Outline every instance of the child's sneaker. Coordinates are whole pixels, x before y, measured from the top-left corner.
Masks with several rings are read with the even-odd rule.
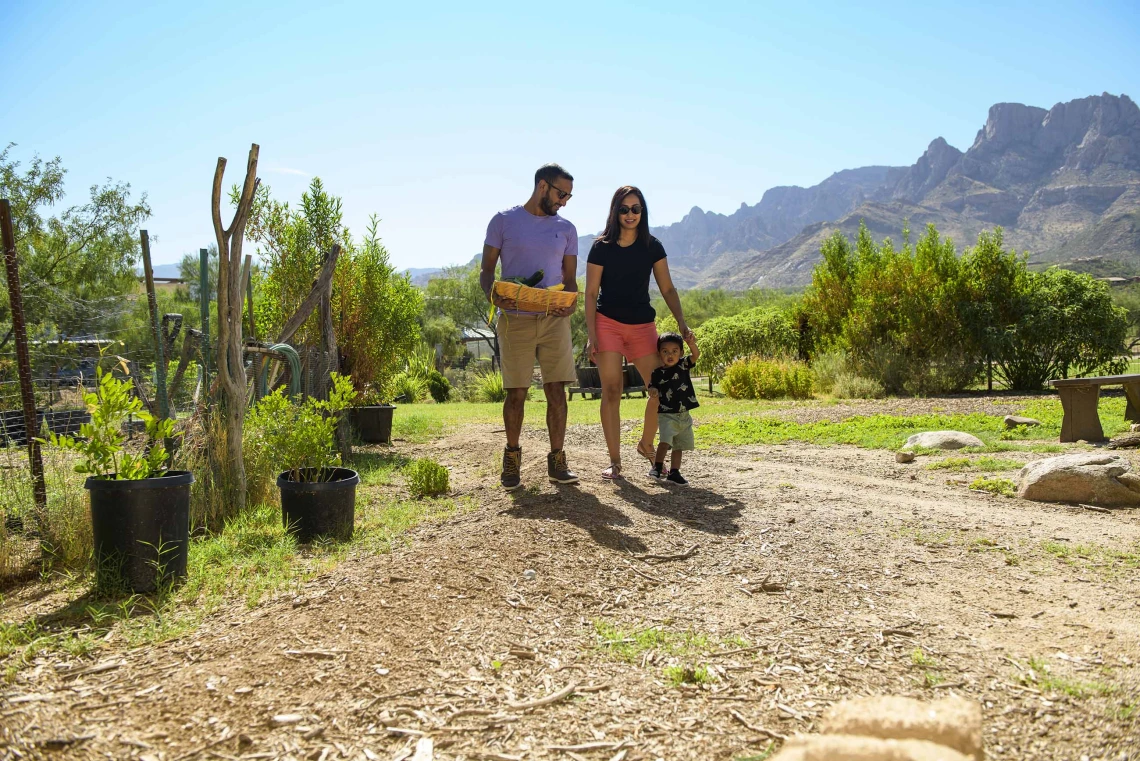
[[[662,464],[655,463],[648,472],[648,477],[655,479],[660,480],[666,477],[667,471]]]
[[[682,485],[688,484],[688,482],[681,474],[679,470],[674,469],[669,472],[665,480],[674,483]]]

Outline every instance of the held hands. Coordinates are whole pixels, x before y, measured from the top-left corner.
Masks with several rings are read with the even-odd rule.
[[[495,306],[506,311],[510,311],[517,310],[518,307],[515,299],[504,297],[492,290],[489,294],[490,302]]]
[[[681,335],[689,348],[691,357],[695,361],[698,359],[700,354],[696,339],[695,333],[687,327]]]

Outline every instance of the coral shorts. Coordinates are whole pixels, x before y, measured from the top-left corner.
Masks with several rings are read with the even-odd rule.
[[[595,325],[599,352],[617,352],[623,354],[627,360],[632,361],[651,355],[657,354],[657,331],[655,323],[627,324],[616,321],[599,313],[596,317]]]

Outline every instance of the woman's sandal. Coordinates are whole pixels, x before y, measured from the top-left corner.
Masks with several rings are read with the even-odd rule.
[[[648,450],[642,448],[643,442],[639,441],[636,450],[639,455],[647,459],[651,463],[655,463],[656,449],[650,444]]]
[[[617,480],[623,478],[621,474],[621,463],[611,463],[611,465],[602,472],[602,478],[606,480]]]

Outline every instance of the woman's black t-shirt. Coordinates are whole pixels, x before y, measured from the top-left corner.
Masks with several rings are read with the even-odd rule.
[[[650,276],[655,263],[667,257],[664,248],[656,238],[650,236],[647,242],[640,238],[628,247],[622,247],[617,244],[595,240],[588,255],[587,263],[603,266],[597,309],[599,313],[613,320],[626,324],[641,324],[655,322],[655,311],[650,304],[649,287]]]

